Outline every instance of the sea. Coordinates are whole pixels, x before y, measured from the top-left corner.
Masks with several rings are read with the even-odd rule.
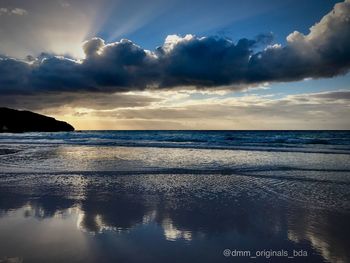
[[[265,262],[350,262],[350,131],[84,131],[49,133],[0,133],[0,263],[56,262]]]

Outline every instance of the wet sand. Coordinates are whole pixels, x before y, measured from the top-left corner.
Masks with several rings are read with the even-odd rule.
[[[0,157],[0,262],[349,262],[350,222],[350,168],[349,155],[296,152],[276,152],[208,149],[188,149],[105,146],[3,144],[0,148],[9,150]]]

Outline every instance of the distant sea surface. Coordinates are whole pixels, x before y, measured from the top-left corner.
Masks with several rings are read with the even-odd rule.
[[[0,134],[0,262],[350,262],[350,151],[350,131],[78,131],[77,132]]]

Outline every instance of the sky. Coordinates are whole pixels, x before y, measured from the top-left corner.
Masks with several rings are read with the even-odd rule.
[[[300,1],[278,0],[215,0],[172,1],[152,0],[148,1],[134,0],[0,0],[0,106],[30,110],[70,122],[77,129],[233,129],[350,129],[350,1],[316,0]]]

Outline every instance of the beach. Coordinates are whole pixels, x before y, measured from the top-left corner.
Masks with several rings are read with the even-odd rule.
[[[81,132],[0,134],[0,262],[349,262],[350,221],[350,132],[344,131],[83,131]]]

